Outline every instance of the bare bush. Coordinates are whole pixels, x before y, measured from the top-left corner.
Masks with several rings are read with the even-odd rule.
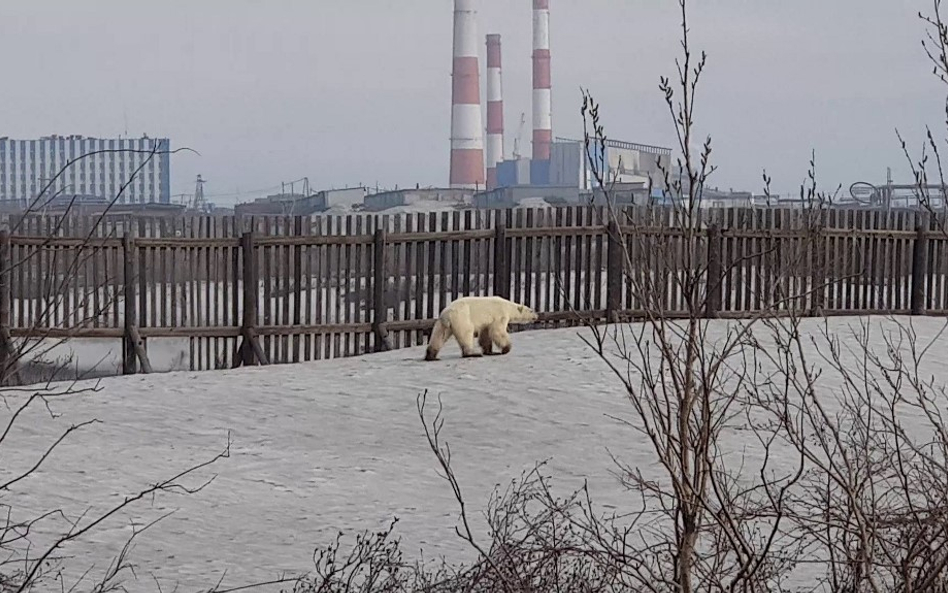
[[[797,320],[782,321],[783,330],[770,332],[774,339],[753,344],[754,371],[767,367],[769,388],[746,394],[769,419],[756,425],[756,430],[771,432],[805,460],[807,469],[796,492],[790,522],[807,552],[806,559],[811,566],[821,566],[821,583],[830,591],[945,591],[948,579],[948,496],[943,485],[948,479],[948,425],[944,416],[948,400],[946,386],[924,371],[925,359],[943,336],[945,327],[933,338],[922,340],[910,323],[894,320],[864,320],[840,337],[824,328],[805,338]]]
[[[293,593],[444,592],[531,592],[554,591],[605,592],[626,590],[633,579],[626,568],[634,563],[632,558],[615,555],[604,530],[597,532],[605,523],[587,514],[591,505],[585,488],[564,498],[555,496],[541,463],[492,493],[484,514],[488,533],[484,542],[473,532],[471,516],[452,466],[450,447],[442,438],[444,420],[440,401],[433,417],[427,413],[427,395],[425,391],[417,400],[419,417],[424,427],[429,447],[438,462],[442,477],[452,490],[459,508],[459,524],[455,533],[478,554],[470,564],[449,567],[444,561],[405,563],[400,550],[400,540],[393,534],[395,522],[375,533],[366,532],[357,536],[346,552],[342,552],[341,537],[315,554],[315,574],[297,585]]]

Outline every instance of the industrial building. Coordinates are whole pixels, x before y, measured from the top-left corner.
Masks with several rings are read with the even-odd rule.
[[[606,140],[604,149],[597,143],[590,143],[589,154],[583,141],[557,138],[550,146],[550,159],[542,164],[523,158],[500,161],[497,166],[497,188],[529,185],[540,186],[571,186],[590,191],[596,187],[597,183],[590,164],[590,156],[604,178],[607,182],[648,184],[650,178],[657,180],[662,177],[661,167],[669,167],[671,163],[671,149],[614,140]]]
[[[575,185],[548,185],[544,186],[530,185],[507,186],[475,194],[472,200],[472,205],[477,208],[514,208],[526,205],[574,206],[579,205],[605,205],[609,203],[616,205],[645,205],[655,201],[656,192],[650,193],[648,184],[636,183],[616,183],[610,185],[607,192],[601,188],[589,189],[580,188]]]
[[[528,201],[534,203],[540,200],[551,205],[577,205],[581,203],[582,192],[575,185],[557,186],[549,186],[518,185],[500,187],[492,190],[476,193],[472,199],[472,205],[476,208],[514,208]]]
[[[744,191],[734,191],[733,189],[723,190],[717,187],[704,187],[698,195],[698,206],[702,208],[750,208],[766,206],[767,202],[766,196]],[[676,201],[681,203],[689,199],[689,188],[686,181],[681,190],[681,195],[674,197],[668,195],[659,187],[654,187],[652,202],[659,205],[671,205]],[[778,196],[771,196],[772,202],[776,205]]]
[[[490,34],[486,37],[487,51],[487,130],[483,127],[478,46],[476,41],[478,33],[476,14],[477,0],[454,0],[453,40],[452,55],[453,62],[452,83],[449,187],[458,189],[495,188],[495,170],[503,157],[503,91],[501,67],[501,40],[498,34]],[[532,105],[532,133],[533,155],[529,165],[533,171],[530,183],[536,185],[547,185],[551,145],[553,141],[551,56],[550,45],[550,0],[533,0]],[[485,164],[485,130],[487,134],[487,151]]]
[[[0,138],[0,203],[24,207],[30,205],[50,183],[47,195],[65,194],[82,196],[93,201],[97,199],[112,200],[121,193],[116,203],[125,204],[170,203],[170,140],[166,138],[128,138],[106,139],[76,135],[64,136],[53,135],[31,140],[18,140],[5,137]]]
[[[119,203],[111,199],[96,197],[61,194],[48,201],[44,199],[41,207],[34,207],[32,212],[49,215],[63,215],[67,213],[75,215],[98,215],[107,214],[111,216],[127,215],[162,216],[168,217],[179,216],[186,212],[186,206],[182,204],[153,202],[139,203]]]
[[[522,156],[519,144],[526,120],[524,115],[510,157],[504,151],[504,102],[502,73],[501,36],[496,34],[486,35],[487,62],[486,77],[487,116],[486,131],[482,127],[477,45],[471,41],[477,36],[476,8],[478,0],[454,0],[454,26],[450,187],[479,190],[471,201],[476,207],[497,206],[534,198],[569,203],[581,202],[583,196],[595,201],[596,179],[591,170],[584,142],[554,137],[552,110],[553,92],[551,61],[551,0],[532,0],[532,155]],[[649,178],[661,179],[660,166],[670,167],[671,149],[635,143],[607,140],[604,147],[591,145],[592,159],[606,180],[629,185],[620,192],[622,201],[648,201]],[[400,198],[385,197],[375,199],[379,206],[386,199],[393,207]]]
[[[416,188],[412,189],[399,189],[366,195],[364,201],[366,211],[378,211],[407,206],[420,206],[424,205],[437,206],[451,206],[460,207],[470,204],[477,189],[459,188]]]
[[[307,195],[295,193],[285,193],[270,195],[251,202],[235,205],[235,214],[240,215],[281,215],[306,216],[336,209],[347,210],[364,203],[367,190],[363,187],[324,190]]]

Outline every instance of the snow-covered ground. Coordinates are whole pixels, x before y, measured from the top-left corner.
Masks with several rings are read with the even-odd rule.
[[[139,524],[176,511],[144,534],[133,551],[142,583],[128,590],[157,590],[148,575],[154,573],[164,585],[177,580],[188,590],[213,584],[226,571],[225,585],[272,578],[283,570],[310,570],[314,547],[327,544],[339,529],[348,533],[381,527],[397,515],[405,551],[457,560],[470,558],[468,549],[453,535],[458,513],[448,485],[439,477],[416,411],[416,395],[425,390],[444,401],[444,432],[464,494],[472,510],[482,509],[495,485],[506,483],[545,458],[559,488],[575,488],[586,478],[597,502],[620,510],[635,501],[616,483],[607,447],[623,461],[649,475],[656,471],[648,445],[629,427],[610,417],[631,418],[632,412],[618,383],[579,336],[586,328],[517,333],[510,356],[461,359],[454,341],[445,348],[439,363],[422,362],[423,347],[352,358],[260,368],[107,378],[100,391],[52,402],[55,420],[41,406],[25,417],[3,445],[4,473],[29,464],[52,438],[73,423],[95,418],[102,422],[72,435],[49,459],[41,473],[17,485],[2,500],[22,513],[60,507],[75,515],[90,505],[99,508],[216,453],[232,431],[232,454],[213,469],[220,475],[207,489],[193,496],[162,496],[140,503],[133,512],[110,520],[94,535],[68,547],[72,577],[94,561],[99,571],[130,531],[130,520]],[[938,335],[945,320],[914,318],[920,341],[938,339],[933,351],[948,347],[948,337]],[[839,317],[828,321],[833,331],[844,332],[859,320]],[[945,373],[939,357],[932,357],[921,375]],[[750,447],[744,434],[730,430],[734,448]],[[819,381],[829,390],[838,379],[827,373]],[[721,335],[729,322],[713,322],[711,333]],[[812,332],[821,321],[805,322]]]

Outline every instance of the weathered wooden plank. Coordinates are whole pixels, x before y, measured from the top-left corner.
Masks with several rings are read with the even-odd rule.
[[[415,280],[410,292],[414,297],[414,319],[420,319],[425,317],[424,313],[426,304],[426,298],[431,293],[425,293],[423,289],[426,285],[426,276],[427,270],[425,266],[426,260],[425,258],[427,243],[418,241],[412,243],[414,252],[415,266]],[[424,226],[424,215],[421,213],[416,213],[414,217],[414,228],[411,230],[421,230]],[[415,340],[418,344],[424,343],[425,335],[420,331],[416,333]]]
[[[776,259],[777,249],[776,239],[773,233],[767,233],[762,239],[761,278],[762,282],[761,293],[761,301],[758,310],[765,310],[771,308],[775,303],[774,285],[776,277],[779,273],[779,264]],[[759,222],[763,229],[773,229],[775,223],[773,210],[760,210],[762,216]]]
[[[450,252],[450,292],[452,301],[462,296],[461,285],[461,266],[463,262],[460,251],[461,247],[461,239],[452,239],[449,244]],[[453,231],[460,231],[460,212],[456,211],[451,213],[444,213],[444,221],[448,226],[448,230]]]
[[[435,290],[436,288],[435,280],[437,273],[436,263],[437,261],[438,240],[426,241],[427,261],[427,290],[426,294],[427,302],[427,318],[434,318],[436,314],[435,298],[436,294]],[[428,213],[428,228],[431,233],[437,231],[437,221],[435,213]]]
[[[205,322],[208,325],[218,325],[218,313],[220,306],[216,289],[219,279],[214,271],[216,267],[215,262],[218,253],[217,246],[206,246],[203,248],[204,268]],[[216,369],[218,362],[218,337],[204,339],[207,369]],[[217,236],[217,230],[214,225],[216,218],[212,217],[204,217],[205,236]]]
[[[335,301],[333,323],[343,323],[343,269],[344,265],[343,250],[343,242],[335,245],[333,262],[334,266],[333,275],[335,283],[334,290],[334,297]],[[344,355],[342,337],[339,333],[333,334],[333,352],[332,356],[337,358]],[[333,216],[333,236],[342,235],[343,231],[344,219],[340,216]]]
[[[563,296],[561,288],[562,286],[564,238],[559,235],[552,237],[549,282],[548,311],[558,311],[563,310]],[[558,230],[564,223],[565,213],[563,208],[559,207],[554,210],[554,225]]]
[[[255,252],[259,258],[260,280],[262,284],[262,320],[261,325],[273,325],[277,323],[274,318],[273,285],[275,277],[273,267],[273,243],[263,243],[265,239],[272,238],[273,230],[273,218],[268,216],[262,220],[262,234],[258,243],[255,239]],[[275,360],[272,334],[261,335],[261,347],[269,360]]]
[[[91,261],[92,293],[93,327],[100,327],[103,320],[108,318],[104,314],[101,290],[104,285],[102,274],[103,251],[100,245],[103,229],[102,225],[96,225],[92,232],[93,238]],[[55,315],[58,308],[58,292],[56,280],[47,270],[55,268],[55,252],[50,250],[50,261],[45,274],[46,280],[50,285],[55,296],[53,300],[56,305],[51,313],[51,318],[55,319]],[[48,224],[47,234],[51,236],[55,231],[51,219]]]
[[[605,232],[601,229],[590,238],[594,243],[593,249],[594,253],[593,264],[594,268],[593,277],[594,281],[593,298],[594,303],[593,308],[600,309],[606,308],[606,301],[603,291],[603,270],[606,265],[607,255],[606,251],[607,247]],[[593,220],[605,221],[606,213],[604,207],[600,207],[592,212],[595,217]]]
[[[721,251],[721,270],[722,276],[721,281],[722,311],[731,311],[735,310],[734,298],[736,294],[735,279],[735,269],[734,246],[736,239],[733,237],[724,237],[724,230],[733,227],[737,209],[731,208],[725,212],[721,226],[719,226]]]
[[[352,284],[353,278],[353,249],[351,244],[346,244],[344,255],[345,259],[344,264],[344,287],[342,291],[343,299],[343,323],[348,324],[354,323],[354,310],[351,297]],[[347,357],[353,355],[354,351],[354,335],[350,332],[344,333],[344,351],[343,356]],[[354,235],[354,220],[352,216],[345,216],[345,233],[348,235]]]
[[[523,249],[521,256],[521,269],[523,274],[522,287],[522,291],[518,301],[531,307],[537,307],[533,297],[534,275],[536,274],[535,259],[536,239],[532,236],[527,236],[522,239]],[[523,220],[524,228],[534,228],[535,224],[534,216],[535,212],[533,208],[525,210],[521,209],[517,212],[523,216]]]
[[[195,326],[202,326],[199,316],[200,308],[198,287],[196,278],[198,269],[197,256],[197,242],[191,242],[186,245],[186,258],[188,273],[187,285],[188,289],[188,325]],[[194,370],[201,370],[201,361],[199,336],[192,336],[189,342],[189,369]],[[199,231],[195,226],[193,216],[184,221],[184,229],[182,235],[192,239],[197,239]],[[154,243],[151,248],[155,248]]]
[[[328,309],[328,290],[327,273],[328,246],[315,246],[310,249],[316,249],[315,266],[316,298],[316,308],[313,323],[320,324],[325,322]],[[318,334],[314,339],[316,355],[317,359],[327,358],[328,341]],[[317,219],[318,229],[318,235],[324,235],[328,232],[327,223],[327,217],[322,216]]]
[[[467,238],[463,240],[463,257],[462,255],[463,282],[461,289],[464,295],[478,294],[482,294],[478,288],[476,281],[472,283],[472,278],[475,274],[475,265],[474,255],[476,239],[472,238]],[[473,214],[471,210],[465,210],[463,214],[463,226],[464,230],[473,230]]]
[[[403,302],[408,300],[407,294],[404,290],[403,283],[410,280],[405,271],[405,258],[411,243],[400,243],[388,245],[387,238],[390,229],[393,235],[404,233],[407,225],[404,215],[399,214],[385,219],[383,228],[386,232],[386,247],[383,251],[383,261],[386,265],[386,273],[383,279],[383,291],[382,296],[384,307],[384,312],[387,320],[391,309],[391,320],[400,319],[400,311]],[[388,338],[394,348],[402,348],[405,337],[402,332],[390,332]]]

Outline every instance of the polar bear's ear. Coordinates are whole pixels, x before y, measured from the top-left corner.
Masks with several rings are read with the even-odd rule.
[[[522,304],[518,306],[518,311],[521,313],[523,313],[524,309],[524,307]]]

